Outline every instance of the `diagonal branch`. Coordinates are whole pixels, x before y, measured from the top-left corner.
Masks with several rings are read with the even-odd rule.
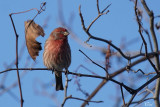
[[[125,107],[125,101],[124,97],[123,88],[124,87],[120,86],[122,96],[123,102],[124,107]]]
[[[104,70],[105,72],[106,70],[107,75],[109,75],[107,70],[103,67],[97,63],[95,62],[84,53],[83,51],[79,50],[82,54],[86,56],[92,63],[98,66]]]

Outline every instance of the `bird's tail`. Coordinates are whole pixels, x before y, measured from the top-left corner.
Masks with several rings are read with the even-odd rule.
[[[62,75],[57,76],[55,73],[56,85],[56,91],[63,90],[64,90],[63,85],[62,79]]]

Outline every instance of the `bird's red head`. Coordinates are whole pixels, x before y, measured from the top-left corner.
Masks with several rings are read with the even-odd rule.
[[[57,40],[62,39],[66,39],[69,34],[69,31],[68,33],[67,29],[60,27],[58,28],[56,28],[51,34],[51,36],[54,36],[54,39]]]

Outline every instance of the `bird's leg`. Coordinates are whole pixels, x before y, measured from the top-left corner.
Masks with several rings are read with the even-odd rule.
[[[53,73],[55,70],[56,69],[52,69],[52,75]]]
[[[65,75],[68,74],[69,71],[67,71],[69,70],[65,68]]]

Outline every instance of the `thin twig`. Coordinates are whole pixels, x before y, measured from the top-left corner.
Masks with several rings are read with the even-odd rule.
[[[119,85],[124,87],[130,94],[133,94],[137,91],[133,89],[120,82],[117,81],[112,78],[109,78],[111,79],[107,79]]]
[[[130,100],[127,105],[127,107],[129,107],[129,106],[132,102],[132,101],[138,92],[141,90],[149,84],[155,80],[160,77],[160,75],[157,74],[157,75],[152,78],[141,86],[135,90],[135,92],[132,96]]]
[[[124,106],[125,107],[125,101],[123,91],[123,87],[120,85],[122,97]]]
[[[148,51],[147,44],[142,34],[142,28],[143,28],[141,24],[141,21],[138,16],[137,9],[138,11],[137,4],[137,0],[135,2],[135,10],[134,8],[135,11],[136,19],[139,26],[139,33],[143,41],[145,48],[145,53],[147,58],[151,65],[157,73],[158,75],[159,72],[153,63],[148,56]],[[157,56],[157,55],[156,54],[156,56]]]
[[[127,105],[126,106],[126,107],[130,107],[129,106],[132,102],[137,93],[134,93],[130,99]]]
[[[146,0],[141,0],[141,2],[150,19],[150,30],[152,37],[154,45],[154,52],[158,52],[159,48],[158,50],[158,44],[155,32],[154,27],[154,15],[153,11],[150,10],[147,5],[145,1]],[[159,99],[159,92],[160,82],[160,78],[158,78],[156,84],[155,93],[154,98],[155,96],[155,105],[158,107],[160,106]],[[158,53],[155,57],[156,70],[157,69],[159,72],[160,68],[159,61],[159,57]]]
[[[139,101],[135,101],[130,104],[134,104],[137,103],[137,105],[143,103],[144,101],[146,101],[147,98],[146,97],[150,94],[150,92],[148,92],[143,96],[143,98],[141,98]],[[155,87],[152,88],[151,91],[155,90]],[[145,99],[146,98],[146,99]],[[135,105],[136,106],[136,105]]]
[[[88,36],[89,39],[86,41],[90,41],[88,40],[92,39],[100,41],[107,43],[119,52],[122,56],[128,60],[132,59],[132,58],[125,55],[120,48],[117,47],[109,41],[101,38],[96,37],[90,34],[88,30],[87,30],[85,26],[83,17],[81,11],[81,4],[79,7],[79,14],[81,21],[83,30],[85,31]]]
[[[67,96],[67,95],[68,82],[69,82],[68,78],[68,74],[66,74],[66,82],[64,92],[64,99],[62,105],[61,103],[61,107],[63,107],[65,103],[68,99],[74,99],[84,101],[88,103],[89,102],[100,103],[104,101],[95,101],[85,100],[80,98],[74,97],[71,96],[73,95]]]
[[[105,72],[106,70],[107,75],[109,75],[107,70],[103,67],[97,63],[95,62],[90,58],[81,50],[79,50],[82,54],[86,56],[92,63],[98,66],[104,70]]]
[[[35,9],[38,10],[35,8],[25,11],[16,13],[14,13],[9,14],[12,24],[16,38],[16,59],[15,63],[17,71],[18,84],[20,93],[20,97],[21,101],[20,99],[21,105],[21,107],[23,107],[23,101],[24,103],[22,92],[21,83],[19,74],[19,70],[18,63],[19,59],[18,56],[19,58],[18,53],[18,37],[19,37],[16,30],[14,22],[12,18],[12,15],[14,14],[18,14],[28,12]],[[36,19],[36,16],[42,12],[43,11],[44,11],[43,7],[45,6],[46,2],[42,3],[42,5],[40,11],[39,10],[37,14],[33,19],[33,21],[35,17]]]
[[[103,14],[99,14],[90,24],[86,30],[87,33],[89,31],[91,27],[98,18],[99,20],[99,17]],[[89,40],[90,39],[86,40],[89,41]]]
[[[102,103],[104,101],[94,101],[86,100],[79,98],[74,97],[70,97],[70,99],[74,99],[87,102],[98,103]]]
[[[25,31],[25,34],[27,34],[27,31],[29,30],[27,30],[30,26],[31,24],[34,20],[41,12],[45,11],[46,7],[45,8],[46,2],[42,2],[44,3],[41,3],[40,10],[39,9],[36,15],[35,15],[28,25]]]
[[[99,0],[97,0],[97,9],[99,15],[100,13],[99,4]]]
[[[106,12],[105,11],[112,5],[110,4],[106,8],[104,8],[101,13],[107,14],[109,11]],[[105,13],[104,12],[105,12]]]
[[[100,89],[109,81],[103,80],[99,85],[91,94],[87,99],[88,100],[90,100],[98,93],[99,89]],[[126,70],[126,67],[120,69],[119,70],[114,72],[114,73],[110,75],[110,78],[112,78],[116,76]],[[140,59],[132,63],[131,63],[130,67],[137,65],[135,64],[142,62],[140,61],[145,61],[146,59],[146,57],[144,57]],[[85,102],[80,106],[84,107],[87,103]],[[155,80],[157,78],[159,78],[157,77],[155,78],[153,79]],[[149,81],[152,82],[152,81],[153,80]],[[140,91],[139,89],[138,91]],[[153,56],[152,55],[152,57],[153,57]],[[151,58],[151,57],[150,56],[150,58]],[[145,85],[146,87],[146,84]],[[141,86],[141,88],[142,88],[142,87]],[[144,87],[143,86],[143,88],[144,88]],[[134,93],[135,93],[135,92],[134,91]],[[132,94],[133,94],[133,93],[132,92]]]
[[[147,35],[148,37],[151,50],[153,53],[153,48],[150,36],[151,35],[147,32],[149,31],[143,28],[145,30],[143,30]]]
[[[137,57],[141,56],[143,54],[139,54],[134,56],[128,56],[123,53],[121,49],[117,47],[109,41],[101,38],[96,37],[91,34],[90,33],[88,29],[87,31],[87,28],[85,26],[83,17],[81,11],[81,4],[79,7],[79,14],[81,21],[83,30],[85,31],[88,36],[88,39],[85,41],[87,42],[91,39],[92,39],[104,42],[108,44],[118,51],[122,56],[128,60],[130,60]],[[152,63],[152,66],[153,64],[150,60],[150,63]],[[155,55],[158,53],[157,51]],[[154,65],[153,68],[155,68]]]
[[[22,93],[21,84],[19,73],[18,66],[18,34],[17,34],[15,26],[12,18],[12,14],[9,15],[12,23],[12,27],[13,26],[16,37],[16,62],[15,63],[17,71],[18,84],[19,88],[20,96],[21,107],[23,107],[23,102],[24,102]]]
[[[104,10],[103,9],[101,13],[99,7],[99,0],[97,0],[97,7],[98,15],[90,24],[86,30],[86,32],[89,32],[90,28],[94,23],[96,20],[100,18],[100,16],[101,16],[108,13],[109,11],[109,9],[106,13],[105,11],[107,11],[105,10],[109,8],[111,4],[107,6]],[[105,12],[105,13],[104,14],[104,12]]]
[[[70,99],[74,99],[86,102],[88,105],[88,102],[97,103],[102,103],[104,101],[95,101],[85,100],[80,98],[74,97],[73,98],[71,94],[70,96],[66,97],[66,100]],[[63,107],[62,105],[61,107]],[[82,105],[81,107],[83,107]]]
[[[142,44],[140,49],[140,53],[142,53],[143,43]]]
[[[140,87],[139,88],[135,90],[131,89],[125,85],[121,83],[119,83],[119,82],[112,79],[112,78],[114,75],[113,73],[110,78],[103,77],[99,76],[89,75],[77,73],[68,72],[68,74],[76,75],[79,76],[90,77],[99,78],[103,79],[103,83],[107,82],[108,80],[112,80],[111,81],[123,86],[124,88],[132,94],[134,93],[134,94],[138,92],[153,81],[159,77],[160,75],[157,75],[155,76]],[[41,68],[19,68],[19,70],[51,70],[53,69]],[[17,70],[15,67],[14,69],[9,69],[4,71],[7,72],[13,70]],[[118,73],[123,71],[121,71],[117,71],[116,75],[120,74]],[[133,66],[135,64],[133,63],[129,66]],[[125,70],[125,66],[124,68],[121,70]],[[64,71],[60,71],[64,73],[66,72]],[[4,73],[3,70],[2,72]],[[101,87],[103,86],[102,84]]]
[[[61,107],[63,107],[68,97],[67,98],[67,94],[68,82],[69,82],[68,78],[68,74],[65,75],[66,79],[64,91],[64,99],[62,105],[61,103]],[[70,94],[70,96],[71,96],[71,95]]]
[[[104,80],[97,86],[97,88],[89,95],[91,96],[88,96],[87,100],[91,100],[98,92],[108,81]],[[116,76],[126,70],[126,67],[124,67],[122,68],[117,71],[116,71],[112,74],[111,74],[110,78],[112,78]],[[132,63],[131,63],[130,67],[134,66],[139,63],[146,60],[146,57],[144,57],[140,59]],[[85,102],[80,106],[84,107],[87,103]]]
[[[156,74],[156,72],[144,73],[144,71],[143,71],[140,69],[139,69],[136,71],[135,71],[131,69],[130,69],[132,72],[137,73],[139,71],[144,75],[148,76],[148,75],[152,74]]]
[[[25,11],[13,13],[11,13],[11,15],[14,14],[19,14],[28,12],[32,10],[36,10],[37,12],[40,11],[36,8],[33,8]]]
[[[129,105],[133,104],[137,104],[136,103],[138,104],[134,106],[138,106],[137,105],[149,100],[153,99],[154,101],[155,98],[150,97],[152,98],[148,98],[138,101],[134,101]],[[127,105],[127,104],[126,103],[126,105]]]
[[[108,81],[104,80],[98,85],[98,87],[89,95],[91,96],[88,96],[87,100],[91,100],[98,92]],[[110,78],[112,78],[118,75],[127,69],[125,68],[127,67],[124,67],[118,70],[119,71],[114,71],[114,73],[110,75]],[[130,67],[134,66],[139,63],[146,60],[146,57],[144,57],[140,59],[132,63],[131,63]],[[85,102],[80,106],[84,107],[87,103]]]
[[[77,73],[69,72],[67,73],[70,74],[79,76],[90,77],[99,78],[103,79],[102,86],[101,84],[99,90],[108,80],[112,80],[111,81],[123,86],[124,88],[132,94],[134,93],[134,94],[138,92],[153,81],[159,77],[160,75],[159,76],[157,75],[148,81],[140,87],[139,88],[135,90],[131,89],[123,84],[118,82],[118,81],[113,80],[112,78],[125,70],[126,67],[123,68],[117,71],[110,76],[110,78],[102,77],[101,76],[89,75]],[[53,69],[41,68],[19,68],[19,70],[50,70],[50,71]],[[145,60],[145,57],[141,59],[136,61],[137,62],[134,62],[130,65],[131,67],[140,62]],[[9,72],[7,71],[18,70],[15,68],[13,69],[8,69],[4,71],[1,71],[0,73]],[[97,89],[92,96],[89,96],[89,101],[98,91]],[[60,71],[64,73],[66,72],[64,71]]]

